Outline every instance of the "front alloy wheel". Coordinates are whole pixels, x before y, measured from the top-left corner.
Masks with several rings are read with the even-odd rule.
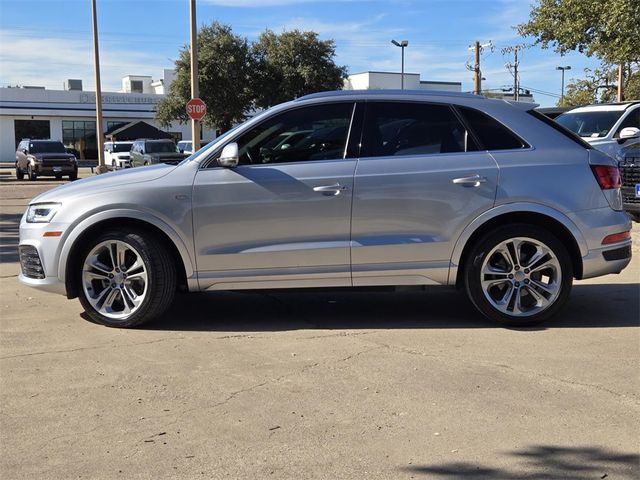
[[[474,248],[467,266],[466,276],[467,290],[471,299],[478,309],[486,316],[501,323],[513,325],[527,325],[541,322],[556,313],[567,300],[571,287],[573,274],[571,261],[566,250],[560,241],[552,235],[539,227],[524,225],[514,225],[500,229],[484,237]]]
[[[143,232],[129,233],[114,231],[101,236],[93,242],[84,255],[80,279],[80,300],[87,314],[96,322],[107,326],[128,327],[139,325],[163,313],[172,301],[176,286],[175,264],[162,242],[153,242],[148,234]]]

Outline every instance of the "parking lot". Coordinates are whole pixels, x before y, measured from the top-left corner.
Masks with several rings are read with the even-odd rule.
[[[427,291],[381,292],[216,293],[180,296],[164,317],[138,330],[107,329],[84,320],[79,302],[24,287],[17,282],[18,222],[31,197],[66,181],[16,181],[6,169],[0,176],[0,288],[0,441],[2,478],[142,478],[439,479],[468,478],[515,479],[640,479],[639,435],[640,429],[640,227],[634,223],[634,260],[622,274],[576,282],[567,308],[551,323],[532,329],[501,329],[480,318],[463,294],[443,287]]]

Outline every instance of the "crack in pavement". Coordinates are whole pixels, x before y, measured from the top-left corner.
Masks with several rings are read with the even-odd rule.
[[[10,359],[24,357],[44,355],[50,354],[69,353],[88,350],[94,350],[108,348],[119,348],[136,346],[145,345],[169,341],[176,340],[183,340],[188,337],[170,337],[168,338],[163,338],[149,341],[125,344],[120,344],[98,345],[68,349],[44,351],[25,353],[0,357],[0,360]]]
[[[479,360],[467,360],[454,356],[445,358],[442,354],[431,354],[408,348],[376,342],[368,339],[363,339],[363,341],[382,346],[396,352],[425,357],[433,358],[439,361],[445,361],[456,360],[462,363],[495,368],[511,371],[515,373],[543,379],[550,381],[587,389],[591,389],[610,394],[624,403],[630,403],[637,406],[637,401],[634,401],[635,395],[629,395],[620,393],[600,385],[579,382],[570,380],[545,373],[514,367],[509,365],[490,362]]]

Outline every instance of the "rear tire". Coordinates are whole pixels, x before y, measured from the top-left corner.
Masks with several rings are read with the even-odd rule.
[[[37,180],[37,174],[31,165],[29,165],[28,168],[27,173],[30,181],[34,181]]]
[[[153,239],[151,235],[143,231],[136,231],[113,229],[90,241],[81,258],[79,281],[79,299],[85,311],[92,321],[106,326],[125,328],[137,326],[149,321],[161,315],[172,303],[176,288],[176,269],[174,260],[163,243]]]
[[[489,319],[504,325],[517,326],[533,325],[544,321],[555,315],[565,304],[570,294],[573,278],[573,265],[566,249],[560,240],[543,228],[526,224],[513,224],[498,228],[481,237],[471,249],[466,259],[464,276],[467,294],[478,310]]]

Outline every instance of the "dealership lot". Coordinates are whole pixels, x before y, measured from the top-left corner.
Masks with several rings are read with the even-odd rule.
[[[61,183],[52,179],[19,182],[9,175],[1,175],[0,306],[0,472],[4,478],[461,478],[639,478],[638,435],[640,428],[640,328],[640,228],[634,224],[634,260],[623,273],[576,283],[568,307],[552,322],[539,328],[516,330],[497,328],[481,319],[463,294],[447,289],[393,293],[377,292],[222,293],[179,296],[171,310],[158,321],[137,330],[106,329],[83,320],[79,303],[18,285],[17,244],[19,218],[31,197]]]

